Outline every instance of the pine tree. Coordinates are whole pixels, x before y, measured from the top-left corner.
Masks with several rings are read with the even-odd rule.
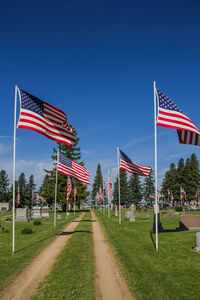
[[[32,204],[33,198],[33,193],[35,190],[36,184],[34,182],[34,175],[31,174],[30,178],[29,176],[29,181],[27,185],[27,189],[29,200],[29,208],[32,208],[32,206],[33,202]]]
[[[128,185],[129,191],[129,204],[130,204],[134,202],[136,204],[141,200],[142,196],[142,189],[140,180],[138,175],[134,174],[133,173],[130,177]]]
[[[120,169],[120,201],[121,205],[129,204],[128,203],[128,189],[127,174],[126,170]],[[113,200],[112,202],[115,204],[118,204],[119,202],[119,190],[118,179],[118,175],[114,183]]]
[[[145,200],[150,201],[153,199],[149,197],[151,196],[149,195],[154,195],[155,193],[155,183],[154,176],[152,168],[148,177],[146,175],[145,177],[143,187],[143,195],[145,199]]]
[[[197,159],[196,155],[193,153],[190,158],[186,159],[185,170],[186,184],[185,188],[187,195],[187,200],[191,201],[195,199],[194,198],[198,185],[199,187],[200,179],[200,173],[199,162]]]
[[[25,207],[23,206],[29,205],[29,196],[27,186],[26,178],[25,177],[25,173],[24,175],[23,171],[19,177],[18,181],[20,196],[20,207]]]
[[[174,196],[174,200],[179,200],[179,190],[178,192],[176,186],[177,176],[176,167],[174,163],[171,163],[170,168],[165,174],[165,176],[163,180],[162,185],[161,193],[164,194],[165,198],[168,199],[168,189]]]
[[[92,198],[94,202],[95,200],[96,195],[100,188],[101,188],[101,189],[103,193],[103,178],[100,164],[98,164],[97,167],[96,174],[94,179],[92,193]]]
[[[8,187],[9,185],[9,181],[8,176],[5,170],[1,170],[0,173],[0,202],[7,202],[9,199],[9,191]]]

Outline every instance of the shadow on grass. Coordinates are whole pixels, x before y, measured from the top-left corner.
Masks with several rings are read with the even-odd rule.
[[[96,222],[96,220],[82,220],[78,221],[75,220],[71,222]]]
[[[154,248],[156,249],[156,245],[154,239],[153,238],[153,234],[151,229],[150,232],[151,239],[153,243]]]
[[[56,235],[60,236],[64,236],[71,235],[75,233],[93,233],[91,231],[77,230],[76,231],[70,232],[62,232]]]

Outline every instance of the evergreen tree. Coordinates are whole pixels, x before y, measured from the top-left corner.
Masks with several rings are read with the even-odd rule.
[[[50,174],[46,174],[44,178],[43,182],[39,190],[39,194],[46,200],[49,205],[52,205],[54,203],[55,197],[55,179],[54,181],[55,175],[54,175],[55,171],[55,169],[53,173],[52,171],[51,173],[53,176],[50,176]]]
[[[200,173],[199,162],[197,159],[196,155],[193,153],[190,158],[189,160],[189,158],[186,160],[185,169],[186,184],[185,188],[187,195],[187,200],[191,201],[194,200],[194,196],[199,185],[200,181]]]
[[[20,196],[20,207],[25,207],[23,206],[29,205],[29,196],[28,191],[27,184],[25,176],[26,175],[22,172],[20,176],[19,177],[18,181]]]
[[[130,204],[134,202],[136,204],[141,200],[142,196],[142,188],[140,180],[138,175],[134,174],[133,173],[130,177],[128,185],[129,191],[129,204]]]
[[[95,200],[96,195],[100,188],[101,188],[101,189],[103,193],[103,178],[100,164],[98,164],[97,167],[96,174],[94,179],[92,193],[92,198],[94,202]]]
[[[36,184],[34,182],[34,175],[31,174],[30,178],[29,176],[29,181],[27,186],[27,190],[29,199],[29,208],[32,208],[33,202],[32,204],[33,198],[33,193],[35,190]]]
[[[5,170],[1,170],[0,173],[0,202],[5,202],[9,201],[9,190],[8,185],[9,187],[9,181],[8,176]]]
[[[129,204],[128,203],[128,189],[127,174],[126,170],[120,169],[120,201],[121,205]],[[114,184],[113,200],[112,202],[116,204],[120,203],[119,202],[119,193],[118,176]]]
[[[149,195],[154,195],[155,193],[155,183],[154,176],[152,168],[148,177],[146,175],[145,177],[143,187],[143,195],[145,199],[145,200],[150,201],[153,199],[149,197],[151,196]]]
[[[176,188],[176,184],[177,176],[176,167],[174,163],[171,163],[170,168],[165,174],[165,176],[163,180],[162,185],[161,193],[164,194],[165,198],[168,199],[168,189],[174,196],[174,200],[179,200],[179,190],[178,192]],[[178,193],[178,197],[177,195]]]

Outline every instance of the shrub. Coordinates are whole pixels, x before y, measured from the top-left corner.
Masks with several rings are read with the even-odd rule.
[[[22,229],[21,232],[23,234],[32,234],[33,232],[31,228],[26,227]]]
[[[33,225],[42,225],[41,220],[37,220],[37,219],[33,221]]]
[[[183,207],[181,206],[175,206],[175,211],[179,212],[177,211],[183,211]]]

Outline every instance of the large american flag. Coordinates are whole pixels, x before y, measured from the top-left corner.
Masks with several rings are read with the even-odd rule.
[[[74,145],[75,140],[75,136],[72,129],[69,126],[67,121],[66,114],[61,110],[41,100],[22,90],[18,89],[20,97],[20,114],[18,123],[17,128],[23,128],[32,130],[37,132],[45,136],[50,139],[70,146]]]
[[[71,194],[72,190],[72,186],[70,177],[68,177],[67,188],[67,202],[69,202],[69,198]]]
[[[120,158],[120,169],[124,169],[128,171],[130,173],[142,176],[146,176],[148,177],[151,170],[151,167],[146,166],[138,165],[129,158],[128,158],[126,154],[124,154],[119,148]]]
[[[109,192],[110,200],[112,200],[113,196],[112,185],[111,178],[110,175],[108,179],[109,183]]]
[[[158,90],[157,89],[158,103],[158,117],[156,125],[159,126],[177,129],[178,136],[179,138],[179,142],[185,144],[199,145],[200,147],[200,132],[196,126],[193,123],[182,111],[175,103],[164,94]]]
[[[76,177],[77,179],[83,183],[88,184],[90,184],[89,179],[89,173],[85,167],[70,159],[59,152],[59,158],[57,170],[59,172],[72,177]]]

